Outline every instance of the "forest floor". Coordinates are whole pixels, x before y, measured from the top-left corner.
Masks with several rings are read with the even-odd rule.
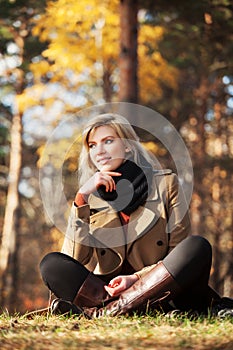
[[[4,313],[0,315],[0,349],[49,350],[74,349],[85,350],[83,349],[94,350],[112,349],[123,350],[141,350],[154,349],[173,350],[180,349],[189,350],[193,349],[198,350],[233,350],[233,319],[201,318],[194,320],[184,317],[169,318],[159,315],[134,316],[130,317],[105,317],[100,319],[88,320],[83,317],[45,316],[39,316],[29,319],[24,316],[11,316]]]

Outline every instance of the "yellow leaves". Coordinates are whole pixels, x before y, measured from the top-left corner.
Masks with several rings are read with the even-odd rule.
[[[56,1],[48,3],[47,9],[46,13],[37,21],[36,27],[33,32],[38,34],[43,29],[48,35],[47,39],[53,40],[53,38],[49,37],[49,34],[62,28],[64,30],[68,33],[71,32],[79,33],[83,39],[86,38],[86,34],[90,34],[95,25],[98,26],[97,24],[100,19],[105,20],[103,21],[110,20],[112,23],[112,18],[117,18],[112,14],[115,12],[118,1],[103,1],[105,2],[97,1],[79,1],[79,2],[72,0],[67,1],[61,0]],[[50,29],[46,32],[46,27]]]
[[[38,94],[36,93],[31,93],[34,88],[33,86],[33,88],[25,89],[23,93],[19,95],[20,94],[16,95],[16,101],[18,108],[19,112],[22,113],[29,108],[38,104]],[[36,87],[38,88],[36,89],[44,89],[44,88],[41,83],[41,85]],[[29,89],[30,93],[28,95],[28,91]]]
[[[112,56],[114,51],[117,58],[117,51],[112,48],[112,42],[119,39],[119,16],[116,10],[118,6],[118,1],[79,1],[79,2],[72,0],[68,1],[62,0],[48,3],[47,12],[38,20],[34,30],[34,35],[40,35],[41,40],[48,40],[51,42],[48,49],[42,54],[56,62],[62,63],[60,57],[62,54],[65,66],[69,66],[67,61],[72,69],[75,61],[81,61],[84,55],[92,57],[92,65],[95,59],[98,48],[101,48],[102,54],[105,55],[105,48]],[[91,63],[90,59],[89,64]]]
[[[50,66],[48,62],[46,61],[38,61],[40,62],[36,62],[30,65],[30,69],[33,74],[35,82],[40,81],[41,76],[43,76],[47,74],[50,68]]]
[[[70,138],[62,138],[52,143],[46,145],[42,145],[42,146],[38,148],[37,152],[39,156],[39,159],[37,164],[40,169],[48,164],[52,165],[56,169],[60,169],[67,160],[71,163],[67,167],[72,170],[77,169],[78,160],[78,156],[80,152],[81,148],[81,134],[78,135],[74,135]]]
[[[41,83],[39,83],[29,88],[25,89],[23,93],[19,95],[16,96],[16,99],[19,111],[22,112],[34,106],[39,105],[41,100],[42,100],[45,93],[45,86]],[[50,104],[54,103],[54,99],[45,98],[47,99],[43,101],[46,108],[46,102],[47,104],[48,105],[52,105]]]
[[[49,42],[48,48],[42,54],[46,62],[36,63],[31,66],[36,82],[45,75],[47,71],[52,73],[49,81],[58,81],[62,84],[66,85],[69,79],[67,77],[67,71],[74,73],[77,89],[85,80],[85,84],[101,86],[103,78],[103,72],[107,72],[111,81],[117,81],[117,77],[113,77],[114,72],[117,72],[119,54],[120,32],[119,0],[91,0],[87,1],[83,0],[79,1],[75,0],[58,0],[48,2],[46,12],[37,21],[34,30],[34,35],[39,35],[41,40],[45,40]],[[166,61],[161,56],[158,50],[158,44],[163,37],[164,33],[164,27],[146,24],[139,20],[138,52],[139,62],[138,78],[141,101],[144,103],[150,102],[153,97],[160,98],[163,92],[162,85],[168,85],[172,88],[176,88],[176,70],[168,66]]]
[[[160,26],[154,26],[146,24],[144,24],[140,26],[140,31],[139,29],[140,34],[139,39],[139,43],[144,43],[147,41],[153,43],[153,41],[157,42],[162,39],[162,38],[164,34],[164,28]]]
[[[79,74],[88,69],[93,71],[95,62],[104,56],[104,63],[106,55],[117,57],[117,51],[113,48],[111,43],[116,39],[116,31],[111,30],[107,32],[103,30],[107,21],[114,19],[116,21],[117,15],[112,14],[106,21],[104,16],[106,9],[100,1],[98,5],[95,0],[88,2],[84,1],[79,2],[73,1],[63,1],[61,0],[54,3],[49,3],[46,14],[40,18],[34,30],[34,34],[40,34],[40,38],[50,41],[48,49],[43,52],[43,56],[53,62],[53,72],[61,77],[65,73],[65,69],[70,69]],[[108,35],[114,33],[115,37],[108,40]],[[109,41],[110,45],[105,45],[105,41]]]
[[[146,149],[150,152],[157,156],[162,156],[166,155],[167,152],[166,149],[161,146],[160,146],[154,142],[150,141],[148,142],[144,142],[143,144]]]
[[[140,95],[141,99],[145,104],[153,99],[158,99],[162,97],[163,91],[162,86],[167,85],[170,87],[175,89],[177,85],[177,78],[178,72],[174,67],[168,66],[167,62],[163,58],[158,50],[158,43],[162,39],[164,32],[164,28],[158,26],[144,25],[140,25],[139,38],[138,40],[139,44],[138,48],[139,64],[139,68],[138,77],[140,89]]]

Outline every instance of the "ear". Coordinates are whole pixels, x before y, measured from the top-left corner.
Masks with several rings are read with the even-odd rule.
[[[129,147],[126,147],[125,150],[126,153],[129,153],[130,151]]]

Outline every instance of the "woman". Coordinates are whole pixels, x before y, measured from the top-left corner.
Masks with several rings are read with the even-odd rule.
[[[45,283],[57,298],[52,306],[54,312],[82,312],[89,317],[100,317],[105,314],[118,315],[151,309],[161,309],[166,312],[174,308],[186,311],[193,310],[207,312],[214,300],[220,300],[219,296],[208,286],[212,255],[211,247],[207,240],[199,236],[191,236],[190,225],[187,206],[176,176],[171,170],[154,170],[152,159],[140,143],[138,137],[127,120],[116,114],[102,114],[92,119],[86,127],[83,134],[83,147],[80,155],[79,170],[79,190],[75,197],[70,216],[62,251],[51,253],[45,256],[40,265],[42,277]]]

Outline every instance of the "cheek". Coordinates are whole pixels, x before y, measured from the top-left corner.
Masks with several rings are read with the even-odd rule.
[[[89,152],[89,159],[91,163],[95,165],[96,164],[95,159],[93,152]]]
[[[114,150],[116,151],[112,153],[113,158],[114,166],[118,167],[119,166],[125,161],[126,157],[125,149],[120,145],[118,145],[118,147]]]
[[[126,155],[125,149],[126,148],[123,147],[119,148],[119,151],[121,158],[125,159]]]
[[[121,144],[123,143],[117,143],[119,144],[115,145],[114,150],[114,152],[117,156],[118,154],[118,157],[124,158],[125,156],[125,149],[124,145]]]

